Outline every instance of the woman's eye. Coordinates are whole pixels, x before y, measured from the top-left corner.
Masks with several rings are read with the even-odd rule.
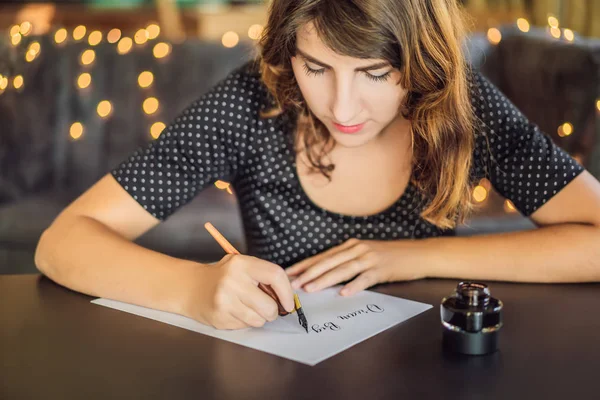
[[[367,72],[363,73],[371,80],[376,82],[380,82],[387,81],[392,71],[388,71],[388,72],[382,75],[373,75]],[[325,68],[315,69],[309,67],[307,63],[303,63],[303,67],[307,76],[315,75],[313,76],[315,76],[323,74],[325,72]]]

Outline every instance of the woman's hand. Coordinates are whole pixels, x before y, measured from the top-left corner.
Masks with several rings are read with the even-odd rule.
[[[422,263],[417,261],[423,250],[420,245],[419,241],[404,240],[386,241],[360,240],[352,238],[340,245],[302,261],[286,269],[287,275],[296,277],[292,282],[293,289],[303,288],[307,292],[317,291],[355,278],[343,287],[339,294],[346,295],[351,295],[379,283],[420,279],[426,276]]]
[[[242,255],[227,255],[216,264],[200,265],[193,269],[192,276],[188,280],[190,284],[184,294],[183,314],[202,323],[213,326],[218,329],[241,329],[251,327],[261,327],[268,321],[274,321],[278,315],[278,307],[276,302],[257,286],[259,282],[269,285],[273,288],[285,309],[291,312],[294,308],[293,292],[288,277],[280,266],[254,257]]]

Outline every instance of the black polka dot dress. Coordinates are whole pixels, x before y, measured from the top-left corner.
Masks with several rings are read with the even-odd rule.
[[[350,238],[381,240],[417,239],[430,237],[454,235],[454,230],[442,230],[419,217],[427,201],[411,183],[397,201],[384,211],[374,215],[356,216],[333,213],[314,204],[302,189],[296,171],[293,137],[295,119],[288,114],[268,119],[260,119],[259,111],[270,108],[273,102],[261,80],[255,63],[250,62],[238,68],[182,112],[164,131],[159,139],[138,150],[114,169],[112,174],[128,193],[156,218],[164,220],[204,189],[218,180],[230,182],[238,198],[249,254],[287,267],[305,258],[340,244]],[[474,182],[486,176],[501,195],[511,200],[523,215],[528,216],[541,206],[579,174],[584,169],[522,115],[499,90],[480,74],[470,74],[470,89],[473,107],[480,122],[477,131],[472,175]]]

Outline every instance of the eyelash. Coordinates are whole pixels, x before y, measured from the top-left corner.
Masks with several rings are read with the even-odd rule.
[[[311,76],[312,75],[316,76],[321,75],[325,72],[325,68],[317,70],[313,69],[312,69],[305,63],[304,62],[303,67],[307,76]],[[365,75],[371,80],[376,82],[380,82],[387,81],[387,80],[391,73],[391,71],[379,76],[375,76],[365,72]]]

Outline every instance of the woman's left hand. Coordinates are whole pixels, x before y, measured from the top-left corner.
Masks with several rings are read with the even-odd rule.
[[[389,282],[399,280],[414,280],[424,278],[425,272],[413,257],[416,241],[401,240],[387,241],[361,240],[353,238],[324,252],[301,261],[286,269],[287,276],[296,277],[292,282],[292,287],[296,289],[301,288],[308,292],[312,292],[324,289],[354,278],[351,282],[347,283],[339,293],[343,295],[351,295],[379,283]]]

